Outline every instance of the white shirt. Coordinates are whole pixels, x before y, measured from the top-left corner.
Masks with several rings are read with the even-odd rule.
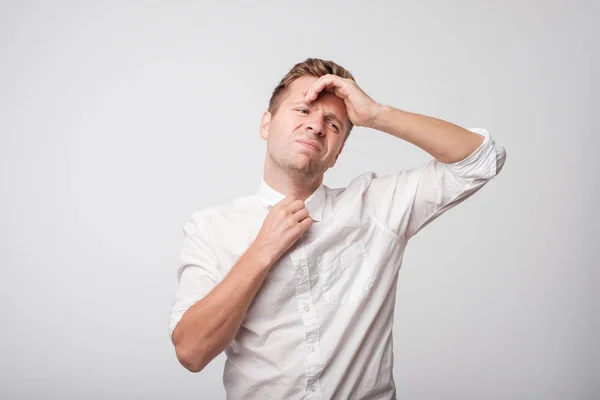
[[[396,391],[393,376],[393,354],[392,331],[398,274],[408,240],[427,224],[477,191],[500,171],[505,159],[505,149],[494,141],[484,128],[469,129],[486,137],[484,141],[468,158],[449,165],[433,160],[423,167],[380,177],[373,173],[364,173],[353,179],[347,187],[332,189],[322,184],[304,203],[315,222],[271,269],[248,309],[237,335],[225,351],[227,356],[223,378],[228,399],[344,399],[396,399]],[[171,335],[185,311],[212,290],[253,242],[270,208],[285,197],[267,185],[263,178],[257,193],[238,198],[231,203],[198,211],[185,223],[180,265],[177,272],[178,285],[170,316],[169,331]]]

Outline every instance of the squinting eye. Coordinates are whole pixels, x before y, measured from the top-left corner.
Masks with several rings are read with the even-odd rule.
[[[308,110],[306,109],[299,109],[299,111],[305,113],[303,112],[308,112]]]
[[[338,128],[334,123],[330,122],[330,125],[336,130],[338,130]]]

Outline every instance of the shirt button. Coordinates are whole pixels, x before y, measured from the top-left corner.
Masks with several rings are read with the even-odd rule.
[[[313,392],[315,391],[315,386],[310,386],[309,389],[312,393]]]
[[[304,306],[303,310],[306,312],[308,312],[310,309],[310,307],[308,306]]]
[[[315,350],[315,346],[313,346],[311,345],[309,349],[310,349],[311,352],[314,352]]]
[[[299,273],[302,277],[306,272],[304,268],[303,268],[299,270]]]

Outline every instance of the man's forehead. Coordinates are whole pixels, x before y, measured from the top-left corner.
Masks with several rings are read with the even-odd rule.
[[[309,76],[302,76],[291,83],[288,87],[288,101],[291,103],[296,103],[305,101],[305,94],[318,79],[317,77]],[[339,116],[344,116],[346,113],[346,109],[342,99],[341,99],[334,94],[323,89],[318,95],[316,100],[315,100],[310,104],[318,102],[321,103],[326,103],[335,107],[338,111],[343,113]],[[323,102],[324,98],[328,101]]]
[[[320,78],[318,78],[314,76],[301,76],[290,83],[289,88],[290,88],[294,90],[308,90],[313,83],[319,79]]]
[[[300,105],[314,106],[317,105],[323,107],[326,112],[332,116],[335,116],[345,127],[349,122],[349,120],[344,102],[333,93],[324,90],[319,93],[316,99],[309,104],[306,103],[305,95],[315,81],[316,82],[319,78],[312,76],[302,76],[290,83],[287,89],[287,94],[283,101],[293,106]]]

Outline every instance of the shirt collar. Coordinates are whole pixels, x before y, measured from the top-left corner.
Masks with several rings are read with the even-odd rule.
[[[309,212],[310,217],[315,221],[322,221],[324,207],[326,198],[325,193],[325,188],[322,182],[317,189],[305,200],[305,205]],[[284,199],[286,196],[280,193],[267,184],[263,177],[261,180],[258,192],[261,202],[264,206],[269,208]]]

